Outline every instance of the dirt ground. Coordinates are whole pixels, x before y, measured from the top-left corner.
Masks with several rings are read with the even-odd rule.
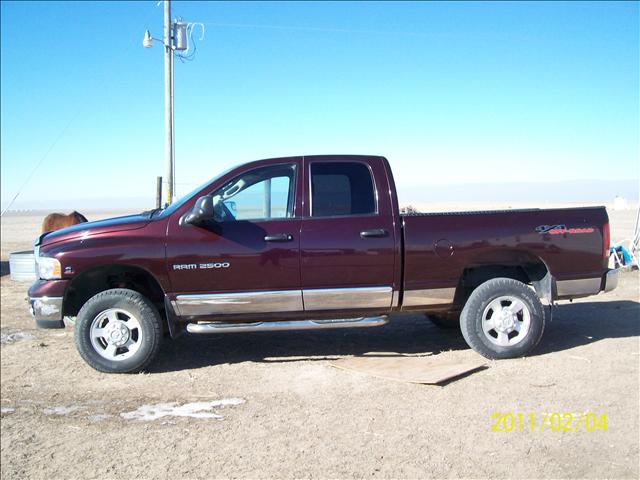
[[[13,282],[7,273],[8,253],[29,248],[42,215],[15,215],[2,217],[1,334],[1,475],[3,479],[34,478],[371,478],[475,477],[484,478],[639,478],[640,406],[640,315],[638,271],[623,274],[618,290],[558,306],[537,351],[529,358],[488,362],[488,368],[439,387],[391,381],[333,368],[331,360],[374,350],[407,354],[458,355],[470,353],[459,332],[440,330],[420,316],[401,316],[382,328],[307,332],[232,334],[205,338],[186,335],[175,341],[167,341],[149,373],[134,375],[106,375],[87,367],[74,349],[73,330],[37,330],[27,311],[25,299],[28,284]],[[545,414],[560,413],[607,415],[607,430],[554,431],[548,426],[539,431]],[[493,413],[522,413],[526,421],[524,431],[492,432]],[[612,212],[613,239],[628,237],[633,224],[633,212]],[[536,431],[528,430],[529,414],[535,414]]]

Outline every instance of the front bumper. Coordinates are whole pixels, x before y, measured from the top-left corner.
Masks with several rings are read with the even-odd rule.
[[[603,279],[602,289],[605,293],[613,290],[618,287],[619,275],[619,269],[612,269],[608,270]]]
[[[64,296],[68,282],[67,280],[37,280],[31,287],[28,292],[29,298],[29,309],[31,314],[35,319],[39,328],[64,328],[63,315],[63,304]]]
[[[64,324],[62,314],[63,297],[43,297],[35,298],[29,297],[29,309],[31,314],[35,319],[39,328],[64,328]]]

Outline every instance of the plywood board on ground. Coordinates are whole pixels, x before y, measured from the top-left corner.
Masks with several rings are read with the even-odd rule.
[[[412,383],[427,384],[441,384],[485,368],[488,360],[472,352],[445,352],[437,354],[419,355],[408,355],[392,352],[370,352],[360,356],[347,357],[332,361],[331,365],[337,368],[356,372],[387,379]]]

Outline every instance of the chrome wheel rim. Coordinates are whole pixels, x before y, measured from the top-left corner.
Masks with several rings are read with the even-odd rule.
[[[95,351],[103,358],[113,361],[122,361],[134,355],[139,349],[142,343],[142,328],[138,319],[128,311],[122,309],[112,308],[104,311],[97,315],[93,321],[90,328],[90,335],[91,343]]]
[[[500,296],[489,303],[485,309],[482,316],[482,329],[486,338],[493,344],[503,347],[509,347],[520,343],[527,335],[529,331],[531,323],[531,314],[527,305],[521,300],[514,296]]]

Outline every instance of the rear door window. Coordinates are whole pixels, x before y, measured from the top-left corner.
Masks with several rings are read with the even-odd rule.
[[[370,170],[365,164],[354,162],[319,162],[311,164],[311,216],[316,217],[362,215],[375,214],[377,209],[374,185]]]

